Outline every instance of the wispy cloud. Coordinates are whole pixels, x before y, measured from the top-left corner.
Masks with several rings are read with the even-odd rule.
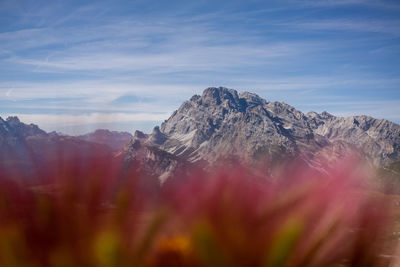
[[[87,124],[111,124],[129,122],[138,122],[151,121],[156,122],[161,121],[167,119],[170,113],[161,114],[143,113],[138,113],[134,114],[130,113],[94,113],[77,115],[55,114],[29,114],[14,113],[10,114],[6,114],[5,117],[10,116],[17,116],[26,123],[36,123],[45,127],[56,127],[79,126]]]
[[[383,84],[387,88],[397,88],[400,84],[400,79],[392,78],[389,79],[381,78],[360,76],[352,74],[353,75],[317,76],[294,76],[282,78],[266,77],[263,79],[254,79],[250,78],[246,79],[233,79],[232,82],[238,88],[243,88],[242,85],[252,85],[249,87],[245,87],[259,92],[270,93],[274,91],[282,92],[283,91],[300,91],[314,89],[320,90],[331,89],[341,90],[348,89],[363,88],[363,90],[380,88]]]
[[[267,64],[269,59],[275,62],[280,58],[286,58],[301,53],[302,47],[298,44],[273,44],[253,47],[233,46],[229,45],[225,46],[183,48],[178,51],[169,52],[165,52],[157,54],[126,54],[118,52],[114,53],[89,52],[89,53],[76,54],[72,52],[67,54],[45,58],[44,60],[16,57],[9,58],[6,62],[13,64],[19,64],[35,66],[35,71],[48,72],[59,72],[60,70],[79,71],[101,71],[105,70],[120,71],[128,70],[131,71],[144,71],[148,73],[163,73],[185,71],[220,71],[226,68],[233,68],[240,65],[241,67],[251,65],[255,66]]]
[[[383,0],[290,0],[287,2],[294,4],[311,7],[326,7],[331,8],[329,7],[348,6],[363,6],[376,8],[391,9],[400,9],[400,5],[397,1]]]
[[[64,71],[102,71],[106,70],[154,73],[163,73],[185,71],[222,71],[228,69],[247,66],[272,65],[316,49],[317,43],[304,41],[272,41],[265,43],[258,37],[249,35],[240,40],[236,34],[213,29],[209,23],[197,23],[190,25],[181,25],[177,20],[168,20],[162,23],[127,21],[98,26],[94,25],[78,32],[73,28],[66,28],[61,31],[50,28],[25,30],[0,34],[0,38],[5,49],[14,50],[13,54],[5,58],[4,62],[8,64],[31,66],[33,71],[62,73]],[[35,52],[27,54],[22,51],[34,48],[38,48]],[[52,51],[46,48],[52,46]]]
[[[119,80],[100,80],[65,81],[61,82],[57,81],[44,83],[39,81],[35,82],[0,82],[0,100],[18,101],[21,100],[31,100],[44,98],[51,99],[66,98],[74,100],[79,99],[85,99],[91,103],[95,104],[106,103],[125,95],[134,94],[141,97],[150,98],[156,101],[163,100],[169,102],[178,97],[187,97],[206,86],[206,83],[200,87],[194,84],[177,84],[139,83],[135,79]],[[9,96],[6,94],[12,90]]]
[[[37,117],[43,114],[62,116],[68,121],[74,121],[70,116],[89,114],[152,114],[156,110],[163,115],[172,112],[180,103],[209,86],[225,86],[242,90],[253,91],[268,99],[283,100],[295,106],[302,106],[306,100],[321,101],[325,96],[341,102],[345,99],[365,101],[381,92],[382,98],[399,98],[400,54],[396,52],[400,35],[400,20],[395,13],[399,6],[398,2],[387,0],[305,0],[253,1],[249,3],[238,1],[212,1],[183,2],[123,1],[116,4],[105,1],[90,4],[63,2],[18,2],[5,0],[0,3],[0,110],[2,114],[10,113],[33,114],[45,124],[46,117]],[[388,107],[379,113],[394,117],[397,110],[393,107],[392,112]],[[93,115],[86,121],[94,121]],[[346,110],[344,104],[340,110]]]
[[[297,21],[296,23],[286,24],[290,26],[303,29],[325,31],[323,30],[338,31],[343,31],[364,32],[377,33],[388,34],[396,36],[400,36],[400,20],[371,20],[349,19],[324,19],[326,20],[310,21]]]

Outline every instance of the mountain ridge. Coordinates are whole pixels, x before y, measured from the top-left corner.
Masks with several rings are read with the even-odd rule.
[[[209,87],[200,95],[195,95],[185,102],[165,121],[150,134],[140,140],[142,144],[155,146],[170,154],[193,163],[200,161],[211,163],[232,157],[242,162],[261,165],[268,163],[272,165],[298,158],[317,168],[328,162],[333,162],[351,153],[360,158],[367,158],[369,163],[376,166],[382,166],[400,160],[400,125],[381,119],[377,119],[367,116],[337,117],[325,111],[319,114],[315,112],[304,113],[283,102],[270,102],[253,93],[241,92],[223,87]]]

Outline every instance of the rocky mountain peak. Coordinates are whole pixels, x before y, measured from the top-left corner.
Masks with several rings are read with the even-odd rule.
[[[326,111],[323,111],[320,115],[321,118],[325,120],[330,119],[336,118],[335,117],[335,116],[331,114]]]
[[[201,97],[196,100],[197,103],[201,104],[206,107],[216,107],[220,106],[226,108],[226,109],[243,110],[243,103],[240,99],[237,90],[230,89],[223,87],[210,87],[205,89]]]
[[[10,124],[19,124],[20,122],[19,118],[16,116],[10,116],[5,120]]]
[[[317,112],[313,111],[311,111],[307,113],[306,112],[306,116],[310,118],[316,118],[320,116]]]
[[[202,96],[203,100],[207,100],[214,101],[217,105],[222,103],[225,100],[237,101],[239,97],[238,98],[238,94],[236,90],[230,89],[223,87],[210,87],[206,89],[203,92]]]
[[[0,117],[0,132],[1,130],[6,131],[7,129],[7,124],[6,126],[7,122]]]
[[[147,135],[142,132],[138,130],[136,130],[133,137],[135,139],[142,139],[147,137]]]
[[[160,130],[159,126],[155,126],[149,138],[148,143],[154,145],[160,145],[164,143],[167,139],[166,135],[160,131]]]
[[[191,102],[194,102],[201,98],[201,96],[199,95],[193,95],[190,99]]]
[[[306,114],[306,116],[310,119],[321,120],[325,121],[330,120],[336,118],[335,116],[325,111],[321,112],[323,113],[319,113],[312,111],[311,111]]]
[[[25,138],[25,137],[40,136],[48,136],[48,134],[37,126],[38,125],[32,124],[28,124],[30,125],[21,122],[17,116],[11,116],[6,119],[6,121],[2,120],[3,128],[14,135],[17,136]]]

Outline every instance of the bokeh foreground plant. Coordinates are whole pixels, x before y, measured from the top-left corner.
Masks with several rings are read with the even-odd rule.
[[[375,191],[367,186],[363,172],[356,170],[353,164],[342,164],[329,174],[320,174],[304,167],[295,167],[279,177],[261,177],[253,175],[244,167],[213,172],[193,171],[189,177],[173,177],[160,187],[152,177],[144,177],[136,166],[128,169],[122,162],[114,162],[110,159],[97,159],[85,164],[68,163],[34,184],[2,176],[0,180],[0,266],[214,266],[389,266],[396,263],[395,251],[398,240],[392,235],[396,230],[395,220],[396,216],[393,198]]]

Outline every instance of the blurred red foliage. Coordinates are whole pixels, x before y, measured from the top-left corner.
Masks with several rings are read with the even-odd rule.
[[[0,266],[340,266],[387,266],[395,262],[394,251],[398,241],[391,235],[395,228],[393,201],[388,197],[371,189],[365,182],[366,173],[353,162],[341,163],[330,174],[322,174],[303,166],[295,166],[275,178],[255,176],[244,166],[211,172],[195,170],[187,177],[173,177],[161,187],[156,177],[144,176],[139,170],[139,166],[129,166],[108,156],[93,157],[84,161],[71,158],[43,168],[35,178],[29,181],[17,179],[18,173],[1,173],[0,184]]]

